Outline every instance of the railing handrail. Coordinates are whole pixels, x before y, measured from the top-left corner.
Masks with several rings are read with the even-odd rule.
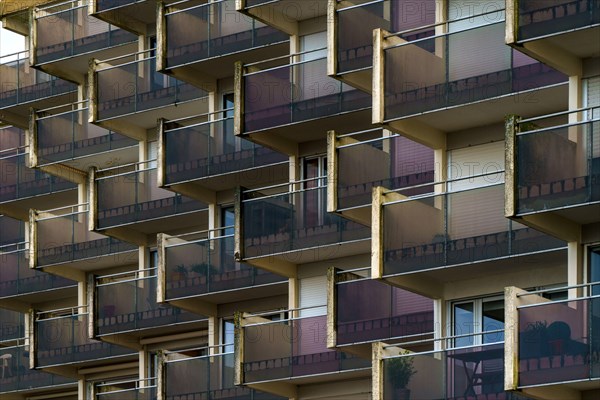
[[[81,111],[88,111],[89,107],[85,106],[87,107],[78,108],[74,108],[70,110],[43,116],[36,116],[36,121],[38,121],[55,118],[70,114],[77,113]],[[88,124],[87,120],[85,120],[82,125],[88,125]],[[38,111],[36,111],[36,114],[41,113]],[[98,126],[98,128],[102,128],[100,127]]]
[[[522,309],[535,307],[554,304],[559,304],[580,301],[598,299],[600,299],[600,294],[598,295],[592,295],[582,296],[575,298],[570,298],[557,300],[553,300],[547,299],[550,301],[530,304],[522,305],[515,307],[519,310]],[[600,287],[600,282],[598,284]]]
[[[262,316],[275,315],[283,313],[287,313],[303,311],[317,309],[327,308],[327,304],[322,305],[312,306],[307,307],[297,308],[289,308],[284,310],[254,314],[250,314],[243,317],[245,318],[259,317]],[[244,325],[244,327],[260,326],[263,325],[274,324],[316,317],[323,317],[327,315],[325,314],[321,315],[314,315],[303,317],[290,317],[277,320],[273,321],[269,321],[247,324]]]
[[[157,378],[155,377],[148,377],[150,378],[133,379],[118,381],[102,383],[96,383],[95,386],[97,387],[101,387],[117,385],[121,384],[138,382],[153,381],[157,380]],[[107,393],[112,393],[110,392],[104,392]],[[101,394],[103,393],[98,393]]]
[[[353,273],[359,271],[371,271],[371,267],[359,267],[361,268],[357,268],[346,270],[342,270],[336,271],[336,275],[342,275],[348,273]]]
[[[89,102],[89,99],[86,98],[86,99],[79,101],[59,105],[46,108],[42,109],[35,110],[36,114],[39,113],[47,112],[56,109],[65,108],[65,107],[77,105],[87,103]]]
[[[68,4],[73,3],[77,3],[81,0],[67,0],[57,3],[47,4],[43,4],[36,6],[37,11],[38,10],[44,10],[59,7]],[[88,6],[88,0],[84,0],[82,5],[77,6],[79,7],[84,6]],[[65,11],[69,11],[67,10],[62,10]]]
[[[229,117],[225,117],[218,119],[214,120],[210,120],[193,124],[181,126],[175,128],[167,129],[164,130],[165,134],[166,134],[177,131],[196,127],[205,125],[209,125],[229,120],[234,120],[234,116],[227,116]]]
[[[517,133],[517,136],[524,136],[541,133],[554,130],[577,126],[584,125],[591,123],[599,122],[600,118],[591,118],[593,119],[579,121],[571,123],[562,124],[548,127],[544,127],[537,129],[520,132]]]
[[[29,57],[28,52],[29,54],[29,50],[21,50],[16,52],[0,56],[0,65],[3,64],[2,59],[16,56],[19,56],[22,54],[27,53],[27,56],[23,57],[24,58],[19,57],[15,60],[7,61],[10,62],[24,60],[28,60]]]
[[[279,197],[279,196],[299,194],[301,193],[324,189],[328,189],[326,183],[318,186],[307,188],[300,189],[277,193],[251,198],[241,200],[244,203],[248,203],[263,200]],[[324,179],[326,178],[321,178]]]
[[[30,344],[27,343],[29,338],[27,337],[18,337],[20,338],[8,339],[0,341],[0,354],[3,350],[19,348],[27,346]],[[15,342],[16,344],[10,346],[4,345],[7,343],[12,343],[10,342]]]
[[[136,383],[136,387],[129,388],[115,389],[115,390],[96,393],[96,399],[101,398],[106,395],[113,395],[117,393],[122,393],[136,391],[143,389],[154,389],[158,388],[156,378],[149,378],[147,379],[152,379],[156,381],[145,386],[140,386]],[[122,382],[125,383],[132,383],[135,381],[131,381],[129,382]],[[137,381],[141,383],[142,380]]]
[[[286,55],[275,57],[246,64],[243,65],[243,68],[246,68],[262,64],[270,63],[271,62],[299,56],[316,52],[327,51],[327,46],[322,48],[307,50]],[[265,69],[254,72],[248,73],[243,75],[245,76],[250,75],[270,70],[287,66],[294,65],[308,61],[313,61],[320,60],[327,57],[326,56],[300,62],[291,62],[291,63]]]
[[[228,108],[216,111],[209,112],[195,115],[187,116],[175,119],[169,120],[165,119],[165,123],[177,123],[183,121],[202,117],[206,116],[210,116],[216,114],[234,111],[233,107],[229,108]],[[188,1],[190,0],[186,0],[184,1]]]
[[[4,255],[9,254],[20,252],[27,250],[28,250],[28,246],[29,242],[27,241],[21,241],[16,243],[0,245],[0,256]],[[7,248],[10,247],[18,247],[15,249],[7,251],[6,251],[2,249]],[[18,248],[21,244],[26,246],[22,248]]]
[[[209,358],[207,359],[230,355],[234,355],[234,351],[224,352],[214,354],[209,354],[197,356],[192,356],[188,357],[169,360],[165,360],[166,365],[167,364],[190,361]],[[232,346],[235,344],[231,343],[232,344],[226,344],[211,346],[211,348]],[[181,354],[181,352],[171,352],[167,355],[176,354]]]
[[[401,31],[389,33],[383,37],[386,39],[412,32],[420,31],[427,29],[434,28],[440,26],[445,26],[453,23],[497,13],[500,12],[506,12],[505,8],[495,10],[491,11],[487,11],[483,13],[472,15],[468,15],[468,16],[425,25]],[[489,23],[484,25],[478,25],[475,27],[469,27],[465,29],[461,29],[460,31],[446,32],[423,39],[429,39],[433,38],[440,37],[453,33],[463,32],[466,31],[484,26],[488,26],[505,21],[505,17],[500,20]],[[392,45],[384,48],[384,50],[399,46],[397,45]],[[412,41],[407,43],[413,43],[417,41]]]
[[[346,137],[356,136],[361,134],[373,132],[378,131],[383,131],[387,130],[387,129],[383,127],[378,127],[374,128],[370,128],[365,130],[352,132],[351,133],[343,134],[336,135],[336,139],[338,139]],[[388,130],[390,133],[391,131]]]
[[[349,143],[344,145],[337,146],[336,149],[340,149],[353,147],[376,142],[392,139],[396,139],[400,137],[402,137],[402,135],[395,133],[390,134],[392,135],[385,136],[381,136],[376,138],[358,141],[353,143]]]
[[[222,239],[234,238],[234,234],[227,234],[229,235],[224,235],[220,236],[205,238],[188,241],[181,243],[176,243],[168,245],[168,244],[164,245],[165,249],[178,247],[196,244],[203,242],[209,242],[216,241]],[[228,229],[234,229],[232,228],[234,227],[230,228]]]
[[[200,4],[193,5],[186,8],[179,9],[172,11],[168,11],[168,9],[183,3],[189,3],[189,0],[183,0],[168,4],[165,4],[165,16],[168,16],[188,11],[199,8],[208,7],[219,4],[223,3],[229,0],[213,0],[211,2]]]
[[[136,52],[118,56],[110,58],[103,60],[97,60],[98,63],[109,63],[113,61],[130,57],[135,57],[141,54],[149,53],[154,51],[156,53],[157,49],[155,48],[149,48],[151,49],[146,49]],[[151,59],[156,58],[156,54],[153,56],[148,57],[122,63],[123,64],[110,65],[107,67],[97,69],[96,72],[99,72],[111,69],[117,68],[142,61]]]
[[[19,146],[11,148],[5,149],[0,150],[0,158],[5,158],[12,157],[16,155],[19,155],[28,154],[28,145],[22,145],[24,146]],[[2,153],[14,152],[12,151],[17,151],[17,153],[6,156],[2,156]],[[19,150],[27,150],[23,152],[22,153],[18,153]]]
[[[86,311],[82,313],[78,309],[83,309],[87,310],[88,306],[86,303],[86,305],[82,305],[69,307],[65,307],[56,309],[39,311],[36,312],[36,320],[47,320],[61,318],[74,316],[79,315],[86,315],[89,313]],[[58,312],[69,311],[69,309],[72,313],[68,315],[66,314],[55,317],[45,318],[40,318],[41,315],[46,314],[56,313]],[[74,314],[73,311],[78,311]]]
[[[401,354],[393,356],[384,356],[381,358],[382,360],[399,358],[402,357],[410,357],[419,356],[438,353],[448,351],[462,350],[477,349],[485,347],[497,346],[506,342],[504,340],[500,340],[495,342],[489,343],[484,343],[465,346],[452,347],[448,347],[444,348],[431,350],[420,352],[410,352],[405,354]],[[390,345],[384,347],[386,348],[397,347],[401,347],[412,343],[401,343],[397,345]],[[439,339],[433,339],[430,341],[440,341],[448,338],[441,338]],[[482,332],[481,334],[495,333],[492,331],[487,332]],[[473,334],[470,336],[478,335],[480,334]]]
[[[442,337],[437,337],[411,342],[403,342],[402,345],[413,344],[419,344],[429,342],[438,342],[452,340],[459,338],[471,337],[480,336],[488,334],[500,333],[504,333],[506,329],[495,329],[490,331],[472,333],[453,335],[449,335]],[[398,347],[398,344],[392,344],[390,345],[384,346],[384,348]],[[458,348],[463,348],[462,346]]]
[[[517,297],[523,297],[531,295],[535,295],[539,294],[555,292],[560,292],[571,289],[576,289],[585,287],[589,287],[597,285],[600,285],[600,281],[598,282],[593,282],[585,283],[574,285],[563,286],[543,289],[539,289],[522,293],[517,294]]]
[[[38,214],[41,213],[50,213],[62,210],[70,209],[73,210],[69,213],[62,214],[45,217],[36,218],[36,221],[39,221],[64,217],[72,216],[89,212],[89,202],[79,204],[70,206],[64,206],[46,210],[37,210]],[[80,207],[85,207],[85,210],[79,210],[75,211],[75,209]]]
[[[336,7],[336,12],[341,12],[370,5],[379,3],[383,3],[387,0],[373,0],[371,1],[355,5],[348,6],[344,8],[338,9]],[[341,1],[337,0],[336,3],[337,4],[341,3]]]
[[[135,270],[116,273],[103,275],[99,275],[95,277],[96,280],[105,279],[109,279],[107,278],[122,276],[140,273],[143,272],[157,270],[157,267],[149,267],[151,268],[137,269]]]
[[[300,184],[312,181],[314,181],[322,179],[326,179],[327,177],[325,174],[324,176],[295,180],[282,183],[263,187],[262,188],[258,188],[250,189],[243,191],[243,194],[253,193],[254,192],[258,192],[266,190],[273,189],[280,187],[284,187],[286,186]],[[285,193],[281,193],[279,194],[283,194]]]
[[[440,185],[468,180],[501,174],[503,174],[507,171],[503,169],[493,172],[488,172],[464,177],[424,183],[416,185],[389,190],[385,191],[384,194],[395,193],[427,186]],[[447,190],[443,192],[434,192],[411,196],[406,199],[396,200],[397,201],[386,202],[385,205],[393,204],[406,201],[419,200],[425,198],[468,191],[500,185],[506,183],[503,181],[501,182],[495,182],[491,184],[455,190],[451,191]]]
[[[543,119],[551,118],[556,116],[565,115],[569,114],[582,112],[591,110],[596,109],[600,109],[600,106],[590,106],[588,107],[579,108],[572,110],[567,110],[535,117],[528,118],[526,119],[522,119],[517,122],[517,124],[521,124]]]
[[[165,355],[174,354],[179,354],[183,352],[189,351],[206,350],[212,349],[215,348],[234,345],[234,343],[227,343],[225,344],[221,344],[202,346],[186,348],[175,350],[165,350],[164,353]]]
[[[230,229],[234,227],[234,225],[230,225],[228,226],[215,228],[197,231],[180,234],[174,235],[170,235],[170,238],[180,238],[188,236],[201,234],[213,232],[226,229]]]
[[[147,160],[141,161],[120,165],[97,170],[97,173],[103,173],[114,170],[133,166],[137,167],[139,165],[155,162],[159,160],[156,158]],[[106,176],[96,177],[96,180],[99,180],[127,175],[134,173],[140,172],[144,172],[150,170],[157,169],[157,166],[153,167],[149,167],[141,169],[137,169],[130,171]]]

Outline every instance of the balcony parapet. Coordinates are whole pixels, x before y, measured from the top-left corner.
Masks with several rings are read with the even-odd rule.
[[[504,118],[514,106],[515,99],[538,98],[543,94],[567,97],[567,76],[556,70],[507,46],[503,40],[505,27],[504,9],[448,20],[429,26],[436,29],[436,35],[410,41],[403,39],[399,33],[392,33],[379,29],[374,35],[374,45],[375,49],[373,73],[373,122],[381,123],[393,130],[406,131],[410,124],[422,124],[434,129],[448,132],[493,123]],[[458,107],[474,117],[460,122],[451,120]],[[519,102],[529,113],[535,109],[526,101]],[[554,101],[553,105],[559,106],[561,101]],[[414,66],[429,65],[426,69]]]
[[[288,156],[235,136],[233,132],[233,109],[226,109],[221,111],[189,117],[180,120],[170,121],[161,119],[159,125],[159,169],[158,174],[159,186],[166,187],[204,201],[214,202],[217,191],[235,187],[243,183],[251,187],[262,184],[287,181],[289,175]]]
[[[35,7],[32,11],[32,15],[29,38],[30,42],[30,63],[52,74],[83,84],[88,66],[88,56],[93,53],[95,57],[108,58],[132,51],[137,48],[137,36],[92,17],[88,13],[89,4],[76,0],[71,0],[54,4]]]
[[[90,212],[88,203],[84,203],[45,211],[31,210],[30,219],[30,238],[31,248],[29,256],[31,268],[50,272],[82,282],[86,281],[86,272],[105,268],[138,263],[138,246],[94,232],[89,229]]]
[[[434,321],[433,300],[370,278],[370,267],[359,268],[346,271],[331,267],[328,272],[328,286],[327,343],[329,348],[337,348],[369,359],[371,352],[371,343],[377,341],[392,343],[410,342],[415,340],[432,338],[434,333]]]
[[[424,185],[434,181],[436,175],[433,150],[425,146],[381,128],[373,128],[368,130],[339,135],[334,131],[328,132],[328,169],[327,212],[336,212],[347,218],[367,225],[371,225],[371,215],[372,191],[374,187],[381,186],[391,190],[414,187],[402,192],[406,195],[415,195],[433,192],[433,186]]]
[[[148,241],[147,235],[159,233],[161,228],[155,224],[148,224],[148,222],[165,219],[171,219],[175,222],[171,226],[173,230],[202,225],[203,219],[191,218],[206,213],[207,205],[187,197],[158,187],[156,159],[135,163],[91,172],[90,179],[92,190],[91,225],[93,229],[119,238],[123,240],[142,245],[146,245]],[[177,218],[184,215],[191,216],[185,219]]]
[[[172,332],[196,329],[201,325],[205,325],[206,317],[171,306],[158,303],[157,298],[157,268],[150,268],[105,275],[95,276],[93,280],[94,293],[91,299],[93,314],[94,337],[113,342],[120,336],[128,339],[118,340],[125,343],[130,342],[129,338],[136,337],[145,337],[168,326]],[[133,348],[137,348],[137,343],[132,343]]]
[[[53,370],[60,366],[61,375],[68,375],[77,376],[77,371],[80,367],[107,364],[112,364],[125,360],[137,359],[137,352],[121,346],[91,339],[92,327],[87,305],[75,307],[48,311],[33,311],[31,315],[33,328],[30,334],[30,343],[33,343],[34,351],[30,361],[30,368]]]
[[[322,381],[329,377],[333,380],[348,379],[370,375],[371,361],[344,352],[328,349],[326,343],[326,327],[327,323],[326,306],[321,306],[294,310],[284,310],[286,317],[278,320],[269,320],[269,314],[240,314],[236,319],[236,358],[235,383],[247,385],[282,396],[291,397],[297,389],[296,385],[310,383],[315,379]],[[281,385],[272,385],[275,381]],[[276,314],[281,317],[281,311]]]
[[[72,391],[76,386],[77,380],[41,371],[30,369],[30,349],[28,338],[21,338],[8,341],[0,341],[0,360],[3,360],[2,373],[0,376],[0,394],[9,398],[11,394],[34,392],[43,389],[60,390],[61,388],[65,390]]]
[[[589,107],[525,119],[515,116],[508,117],[506,121],[507,165],[509,165],[506,190],[506,216],[516,218],[526,224],[543,230],[565,240],[577,240],[580,225],[600,221],[597,216],[600,211],[600,153],[597,149],[600,141],[600,107]]]
[[[158,302],[164,302],[210,315],[217,315],[217,306],[220,302],[219,294],[228,293],[227,302],[234,302],[237,298],[245,300],[255,297],[263,297],[266,289],[272,295],[287,293],[287,278],[247,264],[235,261],[234,254],[234,241],[233,226],[218,229],[175,236],[160,234],[158,240]]]
[[[123,164],[135,161],[138,155],[137,146],[138,142],[135,140],[90,123],[88,101],[83,101],[41,110],[33,110],[30,117],[29,143],[31,144],[30,163],[31,167],[39,167],[57,175],[67,175],[66,172],[60,172],[57,165],[62,165],[74,168],[85,173],[90,165],[105,165],[119,158]]]
[[[326,181],[325,177],[321,177],[256,189],[239,191],[236,199],[235,256],[238,261],[244,261],[292,278],[295,273],[295,265],[330,258],[333,253],[337,257],[368,252],[368,244],[370,237],[370,229],[362,224],[348,220],[338,215],[326,213]],[[278,258],[278,263],[273,263],[272,257]]]
[[[506,317],[506,337],[505,360],[512,360],[506,365],[507,371],[505,385],[506,390],[517,390],[544,399],[577,395],[585,395],[585,391],[597,389],[600,372],[597,361],[600,354],[600,339],[598,335],[600,320],[598,309],[600,305],[597,293],[600,285],[596,283],[590,283],[546,290],[528,291],[509,286],[505,291]],[[568,293],[568,298],[563,300],[551,300],[543,296],[559,291]]]
[[[297,53],[249,64],[236,63],[235,86],[234,130],[235,134],[284,153],[292,155],[297,154],[298,144],[324,138],[323,129],[323,120],[327,119],[329,124],[343,132],[371,128],[368,118],[371,105],[370,95],[327,76],[326,65],[326,48]]]

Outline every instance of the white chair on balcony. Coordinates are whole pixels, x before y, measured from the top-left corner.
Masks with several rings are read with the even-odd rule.
[[[2,370],[1,376],[3,380],[6,376],[12,376],[11,363],[12,359],[12,355],[10,354],[4,354],[0,356],[0,363]]]

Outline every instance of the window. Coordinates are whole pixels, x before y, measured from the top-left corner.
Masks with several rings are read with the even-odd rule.
[[[600,282],[600,247],[596,248],[590,249],[589,258],[589,282],[593,283],[596,282]],[[593,285],[591,289],[591,295],[595,296],[596,295],[600,295],[600,284],[596,285]]]
[[[253,143],[245,139],[237,137],[234,134],[233,120],[234,112],[234,93],[228,93],[223,95],[222,106],[222,110],[224,110],[220,118],[227,119],[222,123],[223,131],[221,135],[222,139],[216,138],[218,140],[222,140],[224,153],[229,154],[234,152],[252,149]]]
[[[326,190],[315,188],[325,187],[327,183],[327,160],[325,156],[318,156],[304,159],[302,166],[302,179],[306,182],[301,186],[304,190],[303,194],[304,198],[304,217],[306,227],[311,227],[323,225],[327,223],[326,202]]]
[[[226,353],[234,352],[234,348],[233,344],[235,339],[235,327],[233,319],[222,319],[221,327],[220,344],[223,345],[220,352]]]
[[[166,88],[171,86],[175,86],[174,82],[174,78],[162,73],[158,72],[157,73],[156,56],[157,38],[154,36],[148,38],[148,48],[149,50],[146,56],[150,58],[148,65],[148,75],[150,78],[150,90],[155,91]]]
[[[504,329],[504,301],[502,297],[493,297],[482,299],[475,299],[466,301],[454,302],[452,305],[452,321],[451,323],[453,336],[460,336],[455,338],[454,343],[454,347],[461,347],[499,342],[504,340],[504,332],[494,332]],[[480,335],[485,332],[490,332],[492,333]]]
[[[223,102],[222,106],[224,111],[222,117],[224,119],[230,118],[223,122],[223,131],[222,135],[224,143],[224,153],[230,153],[236,151],[236,144],[239,140],[234,136],[233,131],[233,122],[232,118],[234,114],[233,108],[234,108],[234,93],[223,94]]]

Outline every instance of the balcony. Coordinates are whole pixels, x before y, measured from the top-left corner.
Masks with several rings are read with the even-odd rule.
[[[0,308],[0,342],[8,342],[12,340],[17,340],[25,336],[25,313],[15,311],[4,308]]]
[[[52,171],[59,164],[74,168],[85,173],[90,165],[105,167],[114,164],[115,160],[125,163],[136,162],[138,155],[138,142],[127,137],[95,125],[88,123],[88,102],[84,101],[44,110],[35,110],[31,115],[31,137],[33,166]]]
[[[150,35],[154,29],[157,19],[157,8],[155,2],[150,0],[89,0],[90,14],[99,19],[111,24],[140,35]],[[167,0],[166,3],[173,2],[173,0]]]
[[[93,400],[122,400],[126,399],[145,400],[157,400],[157,378],[146,378],[148,379],[132,380],[126,380],[115,382],[96,384],[94,387],[94,393]]]
[[[331,321],[328,325],[328,348],[336,347],[368,359],[371,355],[371,342],[382,341],[398,343],[432,338],[434,333],[434,321],[433,300],[370,278],[370,268],[361,268],[348,271],[341,270],[331,267],[328,273],[328,306],[329,310],[328,317]]]
[[[514,109],[516,101],[524,114],[539,112],[540,107],[550,112],[565,106],[568,95],[567,76],[505,45],[503,38],[505,28],[504,11],[495,11],[447,21],[435,25],[448,32],[408,42],[396,35],[380,30],[375,45],[380,48],[379,57],[374,57],[374,110],[373,121],[383,123],[391,129],[401,133],[412,130],[416,141],[427,141],[427,135],[422,125],[438,132],[450,132],[473,127],[489,125],[501,120]],[[469,118],[456,118],[458,106],[462,115],[469,115]],[[429,65],[425,70],[421,65]]]
[[[191,117],[173,122],[161,120],[160,127],[159,147],[162,151],[159,170],[159,185],[207,202],[215,202],[216,192],[232,188],[241,184],[249,186],[258,186],[287,181],[289,173],[288,156],[235,136],[233,132],[233,108],[223,111]]]
[[[531,268],[536,264],[543,264],[557,258],[557,251],[565,255],[566,243],[553,237],[505,218],[503,211],[504,199],[503,173],[493,173],[446,182],[448,190],[410,198],[395,192],[381,190],[382,196],[374,195],[374,214],[380,215],[379,224],[374,227],[372,256],[372,276],[385,279],[407,289],[411,290],[411,279],[435,275],[439,282],[447,282],[521,269],[523,262],[528,262]],[[446,274],[439,269],[453,267]],[[436,296],[440,293],[421,293],[430,296]],[[420,294],[421,289],[417,286],[412,289]],[[510,259],[518,255],[518,263]]]
[[[380,128],[340,135],[331,130],[328,134],[328,158],[329,162],[328,175],[328,212],[336,212],[347,218],[371,226],[372,189],[377,186],[382,186],[389,190],[406,189],[401,192],[407,195],[417,195],[433,192],[433,186],[426,184],[434,182],[436,171],[433,150],[425,146]]]
[[[511,148],[506,152],[510,157],[512,175],[507,180],[506,192],[508,209],[506,215],[526,224],[541,229],[565,240],[571,240],[578,235],[579,226],[600,221],[600,151],[597,146],[600,141],[600,108],[596,107],[558,113],[526,119],[511,116],[507,120],[506,141]]]
[[[77,283],[68,279],[34,270],[29,268],[29,250],[26,241],[12,244],[0,246],[0,299],[6,303],[2,306],[17,309],[25,313],[33,303],[74,296],[76,295]]]
[[[27,393],[37,392],[43,389],[60,390],[65,390],[71,392],[76,389],[77,380],[36,370],[29,369],[29,359],[30,353],[26,337],[8,341],[0,341],[0,360],[7,361],[2,363],[0,378],[0,394],[2,398],[7,400],[21,398]]]
[[[137,360],[138,353],[125,347],[95,340],[90,338],[90,321],[87,306],[82,306],[57,310],[34,312],[33,316],[34,320],[32,336],[29,341],[34,344],[33,358],[29,360],[35,368],[51,372],[55,370],[61,371],[61,375],[71,375],[76,378],[78,368],[96,366],[108,364],[115,365],[120,362]]]
[[[94,188],[92,209],[93,228],[112,236],[141,245],[146,245],[148,236],[163,231],[167,225],[171,230],[176,230],[201,226],[209,223],[205,216],[208,208],[205,204],[161,188],[157,187],[157,175],[156,160],[150,160],[129,165],[97,171],[93,173]]]
[[[326,49],[319,49],[252,64],[237,64],[235,87],[236,96],[234,130],[236,135],[248,138],[252,141],[286,154],[297,154],[299,144],[317,140],[323,140],[326,127],[335,126],[341,133],[353,130],[367,129],[372,126],[369,119],[371,103],[370,95],[327,76],[327,66]]]
[[[0,150],[0,212],[6,215],[23,220],[27,220],[30,208],[40,204],[40,202],[49,207],[57,206],[66,202],[76,203],[77,193],[77,185],[64,179],[53,176],[39,170],[28,168],[28,162],[29,156],[27,147],[17,147]],[[4,134],[5,130],[0,129],[0,135]]]
[[[288,54],[289,50],[289,40],[287,35],[254,19],[238,13],[235,8],[236,0],[220,0],[199,5],[197,1],[178,2],[170,6],[163,4],[160,10],[160,22],[162,26],[163,40],[159,44],[159,70],[165,70],[177,78],[193,83],[199,87],[206,87],[217,79],[232,77],[234,62],[241,61],[245,63],[268,59]]]
[[[585,58],[599,57],[600,53],[600,45],[596,39],[600,34],[600,4],[593,0],[567,0],[552,2],[535,2],[520,0],[508,0],[506,5],[516,13],[507,23],[506,33],[507,43],[519,50],[569,75],[579,75],[578,64]]]
[[[315,27],[320,26],[317,22],[304,22],[319,17],[323,17],[327,15],[327,0],[307,0],[298,2],[293,0],[236,0],[236,4],[237,10],[241,12],[289,35],[300,35],[299,25],[302,21],[307,26]]]
[[[206,329],[206,318],[202,316],[167,305],[157,303],[157,268],[152,269],[138,270],[100,276],[96,276],[94,280],[94,291],[92,305],[93,314],[94,336],[109,342],[123,343],[135,349],[139,347],[138,341],[144,337],[155,336],[166,333],[170,334]]]
[[[294,397],[298,385],[332,381],[339,381],[371,376],[371,360],[360,358],[344,352],[328,349],[326,343],[327,317],[324,306],[310,309],[289,311],[299,313],[299,317],[281,319],[273,321],[263,316],[244,315],[239,319],[236,331],[236,353],[240,364],[239,374],[236,378],[236,384],[243,384],[281,396]]]
[[[238,261],[243,261],[288,277],[295,276],[295,265],[340,257],[368,253],[371,234],[370,228],[360,224],[326,212],[326,179],[322,178],[288,183],[267,188],[242,191],[238,194],[236,201],[235,254]],[[298,189],[289,190],[293,186]]]
[[[507,339],[511,335],[513,341],[507,345],[505,357],[510,357],[515,360],[507,365],[507,375],[510,379],[507,383],[507,389],[516,389],[541,399],[549,399],[558,396],[584,397],[597,390],[600,377],[600,367],[597,362],[600,351],[600,303],[597,295],[598,285],[589,284],[560,289],[579,294],[564,300],[551,301],[543,297],[541,292],[527,292],[514,287],[506,289],[506,294],[512,301],[513,308],[507,309],[507,317],[515,324],[507,328]],[[588,296],[583,295],[587,288]]]
[[[29,61],[29,51],[25,51],[17,53],[6,55],[0,57],[0,114],[2,121],[15,125],[24,129],[28,127],[29,108],[33,105],[40,108],[46,108],[74,101],[76,97],[76,85],[32,68]]]
[[[159,269],[159,300],[185,309],[196,310],[204,314],[217,315],[217,305],[221,303],[229,303],[264,297],[266,290],[270,296],[287,294],[288,282],[286,278],[244,263],[236,262],[234,258],[234,243],[233,226],[220,229],[176,236],[163,235],[158,239]]]
[[[88,60],[91,55],[101,58],[110,58],[136,51],[138,37],[135,35],[106,23],[88,15],[88,5],[76,0],[72,0],[58,4],[34,7],[32,21],[30,29],[30,48],[34,49],[30,54],[30,63],[49,73],[84,85],[89,65]]]
[[[435,35],[436,0],[422,0],[408,4],[401,4],[397,1],[383,0],[355,0],[342,2],[331,0],[329,4],[329,19],[334,22],[328,26],[329,34],[329,51],[331,55],[328,61],[328,74],[346,83],[369,93],[372,91],[373,43],[373,30],[378,28],[391,32],[398,32],[411,31],[406,35],[402,34],[398,36],[406,41],[410,41]]]
[[[66,276],[81,282],[86,282],[86,272],[138,263],[138,246],[90,231],[89,226],[89,213],[87,204],[81,204],[48,211],[32,210],[30,227],[31,242],[33,246],[31,253],[35,257],[31,262],[32,267],[55,274]]]
[[[505,391],[503,386],[505,371],[504,356],[503,329],[484,334],[478,345],[472,345],[478,338],[461,336],[438,339],[442,350],[434,349],[434,341],[423,344],[423,349],[412,352],[400,347],[379,343],[373,345],[373,400],[410,398],[424,400],[449,399],[497,399],[512,398],[512,393]],[[460,347],[456,343],[469,341],[471,345]],[[530,399],[519,392],[518,399]]]
[[[156,129],[157,111],[160,108],[160,116],[170,120],[208,111],[207,92],[187,83],[168,76],[156,71],[156,61],[155,48],[103,61],[94,60],[91,64],[89,73],[91,81],[90,121],[103,127],[138,140],[148,140],[147,129]]]
[[[159,361],[159,372],[162,368],[162,379],[159,379],[159,385],[167,400],[206,398],[211,399],[226,399],[259,400],[263,399],[282,400],[283,397],[268,395],[249,388],[234,385],[234,372],[235,366],[234,353],[222,350],[233,345],[217,346],[209,348],[198,348],[182,350],[175,352],[166,352]]]

